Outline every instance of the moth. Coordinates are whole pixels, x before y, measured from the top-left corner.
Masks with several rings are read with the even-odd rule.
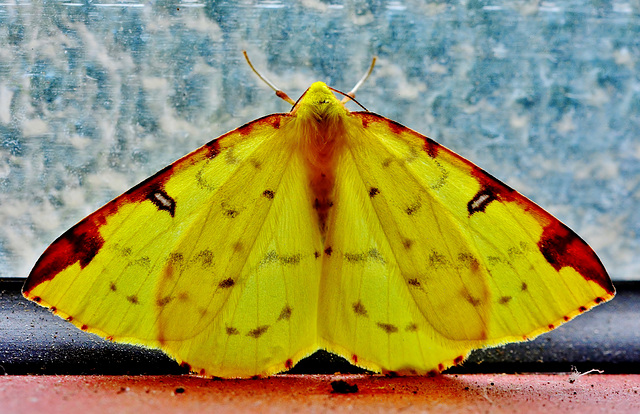
[[[301,359],[322,348],[342,356],[356,365],[377,372],[404,374],[433,374],[463,361],[472,349],[531,339],[612,298],[616,292],[606,271],[593,250],[575,233],[543,209],[480,168],[422,134],[369,111],[349,111],[345,106],[368,74],[340,101],[329,86],[317,81],[295,102],[267,81],[292,107],[290,112],[265,116],[231,131],[193,151],[100,208],[59,237],[38,260],[24,287],[23,294],[81,329],[114,341],[158,348],[201,376],[232,377],[266,376],[289,369]]]

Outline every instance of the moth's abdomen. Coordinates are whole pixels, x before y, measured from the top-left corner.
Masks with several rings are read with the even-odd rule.
[[[314,209],[317,213],[319,228],[323,237],[326,233],[326,225],[328,216],[334,202],[334,188],[336,173],[336,161],[345,149],[345,123],[349,116],[349,112],[343,105],[323,83],[313,84],[290,113],[294,116],[293,124],[294,136],[298,137],[299,148],[302,153],[306,168],[312,197],[311,201]]]
[[[323,236],[326,232],[326,223],[330,210],[333,206],[335,178],[336,159],[340,152],[344,150],[343,140],[344,132],[336,136],[336,131],[344,131],[341,120],[337,122],[320,121],[307,137],[304,155],[310,187],[313,197],[313,207],[317,214],[319,227]]]

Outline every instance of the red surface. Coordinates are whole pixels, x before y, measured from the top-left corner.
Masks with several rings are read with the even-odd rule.
[[[566,374],[556,375],[443,375],[430,378],[422,377],[389,378],[378,376],[349,375],[331,376],[307,376],[301,375],[279,376],[261,380],[213,380],[185,376],[0,376],[0,413],[96,413],[101,412],[146,414],[216,412],[230,411],[260,413],[296,411],[331,412],[357,411],[378,412],[416,412],[428,410],[432,412],[542,412],[548,414],[556,412],[623,412],[627,413],[640,412],[640,375],[586,375],[576,379]],[[332,394],[331,381],[340,379],[358,385],[358,392],[351,394]]]

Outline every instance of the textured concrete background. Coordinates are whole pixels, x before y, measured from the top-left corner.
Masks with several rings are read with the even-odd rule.
[[[105,202],[181,156],[230,129],[261,116],[291,109],[255,77],[243,60],[240,50],[247,49],[256,66],[295,99],[316,79],[347,92],[366,69],[373,55],[379,56],[379,64],[357,99],[371,111],[387,116],[433,138],[470,159],[555,214],[593,245],[614,279],[640,278],[640,2],[591,0],[551,1],[382,1],[146,1],[2,1],[0,7],[0,277],[26,276],[41,251],[63,231]]]

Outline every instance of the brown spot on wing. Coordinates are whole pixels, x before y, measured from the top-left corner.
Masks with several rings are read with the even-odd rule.
[[[278,116],[272,116],[271,121],[271,125],[273,128],[278,129],[280,128],[280,124],[281,118]]]
[[[263,326],[259,326],[252,330],[247,333],[247,335],[256,339],[263,335],[265,333],[266,333],[270,326],[266,325],[261,325]]]
[[[607,273],[599,259],[593,251],[580,237],[559,221],[553,220],[550,224],[546,226],[538,243],[538,248],[549,264],[557,271],[565,267],[570,267],[577,271],[583,278],[594,282],[601,286],[607,293],[613,294],[615,290]]]
[[[413,204],[409,206],[405,209],[406,214],[408,215],[412,215],[416,213],[421,207],[421,203],[418,201]]]
[[[503,305],[509,303],[511,301],[512,297],[510,296],[503,296],[499,298],[498,303]]]
[[[239,331],[234,327],[226,327],[226,334],[229,335],[238,335],[239,333]]]
[[[216,139],[204,145],[204,148],[208,149],[207,150],[207,154],[206,158],[211,159],[215,158],[220,152],[219,139]]]
[[[204,268],[208,268],[213,262],[213,252],[209,250],[202,250],[194,257],[193,261],[197,263],[198,262],[199,262],[201,267]]]
[[[266,189],[262,194],[264,197],[270,200],[272,200],[276,194],[271,190]]]
[[[224,289],[233,287],[235,285],[235,281],[231,278],[227,278],[218,283],[218,287],[219,287]]]
[[[324,251],[324,252],[327,256],[331,256],[332,252],[333,251],[331,246],[327,247]]]
[[[368,317],[368,312],[360,300],[352,305],[353,310],[356,315],[361,316]]]
[[[169,303],[173,300],[173,297],[171,296],[166,296],[162,298],[158,298],[156,301],[156,305],[160,307],[166,306]]]
[[[471,172],[473,176],[477,179],[480,185],[480,189],[468,203],[467,208],[469,217],[478,212],[484,212],[487,206],[492,202],[497,200],[502,201],[514,201],[518,194],[514,190],[497,179],[485,171],[479,168],[474,166]]]
[[[240,135],[245,136],[249,135],[253,129],[254,127],[255,122],[251,122],[243,125],[236,130]]]
[[[414,332],[418,330],[418,326],[414,323],[410,323],[405,327],[405,331],[410,332]]]
[[[23,288],[23,292],[27,293],[36,286],[44,282],[53,279],[57,273],[78,262],[81,268],[85,268],[93,259],[98,253],[104,244],[104,240],[99,233],[99,227],[89,216],[80,222],[80,223],[60,236],[52,245],[48,247],[44,253],[39,259],[31,272]]]
[[[394,333],[398,332],[398,327],[392,324],[377,322],[377,326],[383,330],[388,334]]]
[[[158,185],[156,188],[152,187],[148,193],[147,192],[146,198],[150,201],[161,211],[166,211],[173,217],[175,216],[176,202],[167,192]]]
[[[474,272],[478,271],[480,267],[480,264],[478,260],[473,254],[467,253],[459,253],[458,256],[458,260],[461,264],[464,267],[469,269]]]
[[[464,291],[463,294],[462,294],[466,301],[470,303],[471,305],[475,307],[480,305],[482,301],[480,299],[473,296],[468,292]]]
[[[440,144],[430,138],[426,137],[423,137],[424,143],[423,150],[432,158],[436,158],[441,147]]]
[[[283,265],[297,265],[300,263],[301,259],[301,255],[299,254],[292,254],[294,255],[286,256],[279,256],[279,262]]]
[[[344,257],[347,262],[355,263],[356,262],[361,262],[365,260],[366,260],[367,256],[363,253],[344,253]]]
[[[450,265],[450,263],[447,257],[443,254],[439,252],[435,251],[434,251],[429,255],[428,262],[429,260],[429,265],[433,267],[438,268],[446,267]]]
[[[168,260],[172,265],[177,266],[181,266],[184,261],[184,255],[181,253],[177,252],[173,252],[169,254],[168,259]]]
[[[230,218],[236,218],[239,213],[237,210],[233,209],[227,209],[223,211],[223,213],[224,215]]]
[[[291,316],[292,312],[292,308],[288,305],[285,305],[282,310],[277,320],[279,321],[284,320],[289,320]]]
[[[471,215],[477,212],[484,212],[489,203],[498,199],[498,197],[495,193],[494,188],[491,187],[487,188],[481,188],[475,195],[467,204],[467,208],[469,215]]]
[[[267,252],[259,264],[264,265],[271,263],[273,263],[278,260],[278,253],[273,250],[271,250]]]
[[[369,191],[369,196],[372,198],[376,196],[380,192],[378,188],[372,187],[371,187]]]

